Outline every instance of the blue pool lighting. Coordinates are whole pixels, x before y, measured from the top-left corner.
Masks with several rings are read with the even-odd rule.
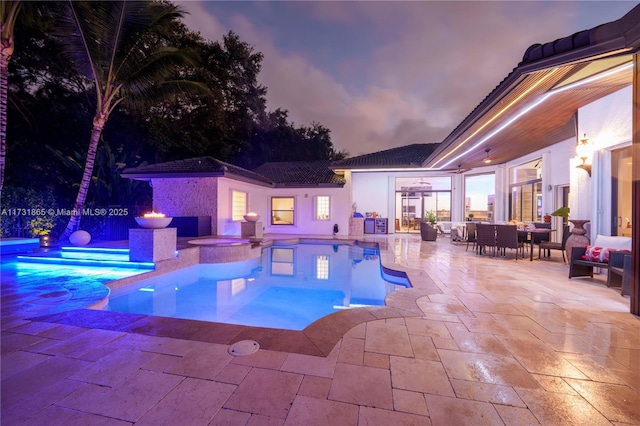
[[[22,263],[57,264],[58,265],[83,266],[106,267],[132,268],[137,269],[155,269],[155,264],[151,262],[136,262],[112,260],[82,259],[70,259],[62,257],[26,256],[17,256],[18,261]]]
[[[64,246],[58,251],[53,251],[45,253],[35,253],[31,255],[23,255],[17,256],[18,262],[23,263],[76,266],[93,267],[106,267],[144,269],[146,270],[155,269],[155,264],[152,262],[133,262],[129,260],[129,249],[125,248],[108,248],[78,247]]]
[[[301,330],[320,318],[345,309],[370,306],[383,306],[386,295],[399,288],[411,287],[405,273],[382,268],[377,247],[342,244],[307,244],[277,245],[263,248],[261,258],[224,264],[200,264],[113,289],[106,309],[113,311],[243,325],[294,330]]]

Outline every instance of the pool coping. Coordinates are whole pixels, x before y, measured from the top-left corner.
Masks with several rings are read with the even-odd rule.
[[[405,267],[396,263],[394,253],[381,247],[378,243],[358,240],[306,238],[290,238],[266,242],[265,246],[274,244],[306,243],[335,241],[342,244],[351,243],[362,245],[377,245],[380,250],[382,270],[406,274],[410,282],[420,282],[419,287],[403,288],[387,295],[384,306],[360,307],[339,311],[319,319],[300,331],[248,326],[137,314],[115,312],[99,310],[105,303],[104,299],[91,306],[95,308],[78,309],[30,318],[29,320],[70,325],[80,327],[101,329],[161,337],[230,345],[242,340],[256,340],[262,349],[326,357],[344,335],[355,326],[371,321],[391,318],[420,317],[424,315],[417,303],[418,298],[428,295],[442,292],[424,272]],[[159,262],[157,270],[114,281],[118,287],[199,263],[198,247],[190,247],[180,250],[185,252],[174,262]]]

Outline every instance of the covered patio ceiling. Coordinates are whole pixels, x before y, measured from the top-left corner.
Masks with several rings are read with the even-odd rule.
[[[528,49],[523,60],[469,115],[440,145],[436,151],[424,162],[423,166],[440,170],[466,170],[487,166],[484,161],[488,154],[492,164],[505,163],[560,142],[571,138],[578,139],[576,115],[579,108],[632,84],[633,74],[633,56],[640,46],[640,5],[619,20],[543,45],[534,45]]]
[[[619,64],[596,74],[591,74],[571,83],[567,83],[571,78],[590,68],[588,64],[574,64],[537,72],[522,77],[512,89],[475,122],[466,128],[445,147],[431,157],[428,166],[439,169],[470,169],[486,166],[484,162],[487,152],[492,164],[504,163],[570,138],[576,138],[577,124],[575,116],[578,109],[600,98],[619,90],[632,83],[632,58],[628,55],[617,59]]]

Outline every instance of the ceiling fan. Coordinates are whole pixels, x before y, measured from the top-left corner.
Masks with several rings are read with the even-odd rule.
[[[455,170],[451,171],[450,172],[450,173],[457,174],[461,174],[472,169],[468,168],[465,168],[463,169],[461,164],[459,164]]]

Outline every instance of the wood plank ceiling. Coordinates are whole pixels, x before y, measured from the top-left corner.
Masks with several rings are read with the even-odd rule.
[[[556,90],[562,83],[583,69],[587,64],[572,64],[556,68],[539,71],[525,76],[514,87],[462,133],[455,138],[455,142],[437,156],[435,162],[431,159],[431,166],[442,167],[446,170],[454,170],[458,168],[469,169],[486,166],[483,162],[487,155],[487,148],[493,164],[504,163],[570,138],[576,138],[576,127],[573,116],[579,108],[632,84],[632,68],[627,69],[589,83],[572,86],[568,85],[562,90]],[[489,135],[497,130],[497,133],[478,146]],[[508,125],[518,114],[523,114],[518,118]],[[543,99],[537,106],[530,107]],[[452,160],[465,152],[459,159]],[[466,153],[473,146],[477,147]]]

